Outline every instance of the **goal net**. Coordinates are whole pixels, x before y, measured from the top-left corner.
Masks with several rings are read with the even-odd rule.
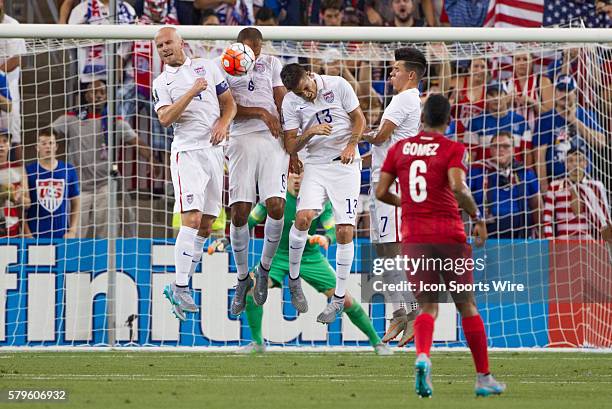
[[[235,282],[235,267],[227,245],[205,256],[191,282],[200,311],[179,324],[161,292],[174,278],[173,244],[179,223],[168,168],[172,131],[161,127],[152,108],[150,83],[162,68],[150,39],[123,41],[52,39],[24,39],[17,93],[8,85],[3,90],[2,133],[11,135],[10,158],[0,149],[0,198],[5,209],[0,222],[0,346],[79,346],[114,345],[207,347],[245,345],[253,338],[245,317],[234,317],[228,312]],[[470,154],[469,184],[486,219],[492,236],[484,248],[475,250],[474,257],[483,260],[484,270],[475,272],[475,281],[507,283],[508,289],[477,292],[477,302],[488,332],[490,346],[508,348],[531,347],[612,347],[612,255],[609,241],[610,197],[612,190],[612,47],[602,43],[502,43],[498,42],[444,43],[268,41],[262,52],[280,57],[283,64],[299,61],[315,73],[344,76],[357,92],[369,128],[375,129],[394,92],[389,81],[396,47],[416,46],[426,54],[430,65],[420,87],[422,100],[437,92],[449,96],[454,112],[446,136],[465,144]],[[316,323],[316,314],[323,309],[327,298],[304,283],[310,312],[298,315],[289,302],[288,288],[272,289],[263,311],[263,338],[272,346],[367,347],[369,339],[344,315],[329,327]],[[372,277],[369,261],[371,225],[385,221],[370,217],[368,143],[359,144],[364,158],[356,238],[356,258],[347,288],[370,316],[379,336],[384,333],[393,309],[382,294],[365,290]],[[437,346],[466,346],[455,306],[446,303],[440,310],[434,338]],[[187,51],[192,57],[216,58],[230,40],[188,40]],[[214,226],[213,238],[204,247],[228,235],[230,214],[226,207]],[[253,228],[249,263],[256,266],[262,246],[263,226]],[[18,192],[24,174],[32,203],[27,211]],[[57,144],[56,159],[70,165],[50,172],[54,147],[51,132]],[[80,212],[71,217],[75,197],[80,197]],[[325,253],[334,266],[335,250],[333,244]],[[80,221],[78,229],[70,229],[72,219]]]

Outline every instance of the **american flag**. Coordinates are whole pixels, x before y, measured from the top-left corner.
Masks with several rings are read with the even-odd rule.
[[[605,13],[596,13],[594,1],[584,0],[490,0],[488,11],[484,26],[493,27],[535,27],[559,25],[568,26],[581,22],[587,27],[612,27],[612,21]]]

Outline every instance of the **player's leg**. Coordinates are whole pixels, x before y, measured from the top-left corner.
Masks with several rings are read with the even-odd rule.
[[[438,311],[438,303],[427,302],[427,298],[421,298],[417,297],[421,308],[421,312],[416,318],[414,325],[416,354],[415,367],[415,392],[421,397],[431,397],[433,393],[433,386],[431,377],[432,367],[430,356],[430,352],[433,340],[434,324]]]
[[[358,164],[343,165],[338,163],[327,165],[325,184],[326,193],[330,198],[336,222],[337,251],[336,256],[336,273],[337,279],[335,291],[330,302],[317,318],[317,321],[328,324],[334,321],[336,317],[343,309],[347,282],[354,258],[354,244],[353,240],[356,217],[356,210],[360,188],[360,169]]]
[[[235,296],[232,301],[231,310],[232,314],[238,315],[244,310],[246,303],[246,295],[254,281],[249,277],[248,260],[248,253],[250,238],[250,234],[248,226],[248,216],[252,206],[256,199],[256,168],[249,151],[252,147],[244,137],[239,137],[231,140],[227,150],[229,161],[229,196],[231,211],[230,238],[232,250],[237,271],[237,284]]]
[[[475,392],[477,396],[485,396],[501,394],[505,391],[506,385],[497,381],[491,374],[489,368],[487,337],[483,321],[479,313],[472,295],[471,299],[456,304],[458,310],[462,318],[462,325],[464,334],[473,358],[477,374]]]
[[[267,216],[264,227],[264,241],[260,263],[256,272],[256,286],[254,292],[255,301],[260,305],[264,304],[267,298],[267,281],[272,260],[277,250],[281,238],[284,222],[285,198],[287,189],[288,155],[281,145],[280,141],[272,136],[269,132],[265,131],[261,135],[257,158],[257,182],[261,199],[265,201],[267,212]]]

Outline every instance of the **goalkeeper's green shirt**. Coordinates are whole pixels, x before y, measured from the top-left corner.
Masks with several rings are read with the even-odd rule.
[[[308,234],[311,235],[317,234],[319,226],[323,228],[325,232],[324,234],[330,239],[330,245],[336,242],[335,223],[331,203],[327,202],[324,206],[324,208],[320,215],[312,221]],[[284,214],[284,223],[283,230],[277,253],[284,253],[288,256],[289,244],[289,232],[295,220],[296,212],[296,197],[287,192],[286,197],[286,202]],[[252,210],[249,216],[248,221],[249,229],[264,221],[267,215],[265,204],[259,202]],[[303,257],[313,256],[320,257],[322,256],[319,245],[315,244],[311,244],[307,241],[304,251]]]

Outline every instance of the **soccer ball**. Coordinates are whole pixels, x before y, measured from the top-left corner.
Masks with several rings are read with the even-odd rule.
[[[242,76],[248,73],[252,66],[255,60],[255,56],[251,48],[243,43],[235,43],[223,51],[221,59],[224,70],[229,74],[233,76]]]

